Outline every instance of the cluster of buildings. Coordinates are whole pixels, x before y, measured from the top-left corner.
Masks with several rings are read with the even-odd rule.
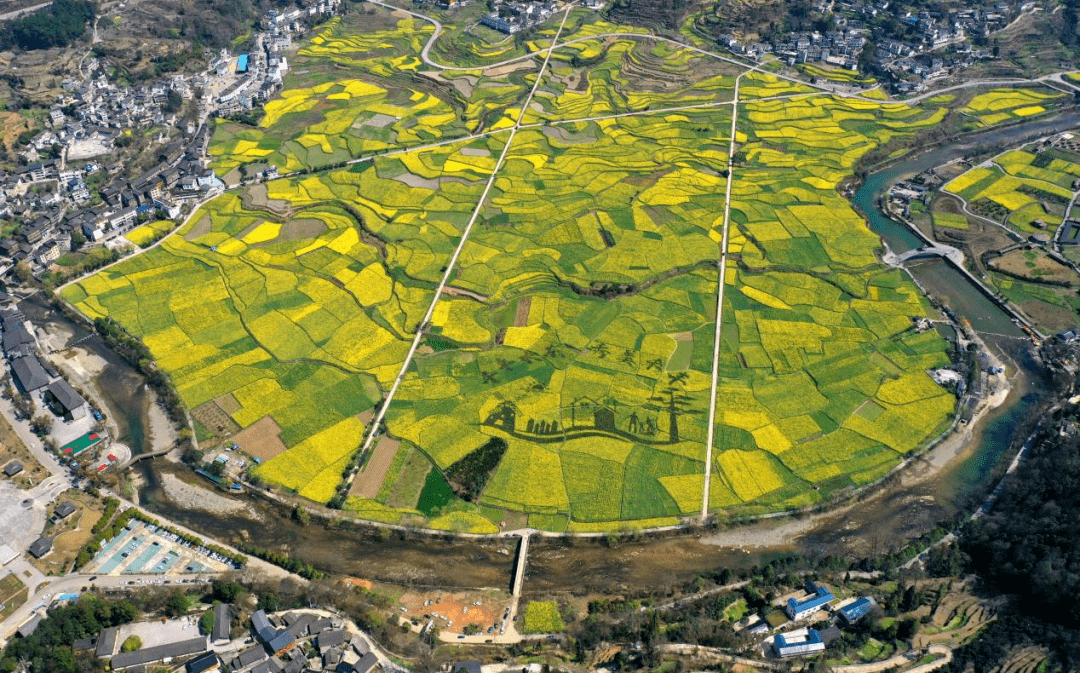
[[[493,0],[493,11],[482,17],[481,24],[503,33],[512,35],[540,24],[555,12],[554,2],[549,1],[545,2],[531,3],[510,0]]]
[[[282,78],[289,68],[285,52],[292,47],[294,36],[304,31],[310,23],[321,20],[340,10],[341,0],[315,0],[311,3],[287,11],[269,10],[265,23],[265,31],[255,35],[251,50],[234,61],[225,49],[211,64],[211,71],[220,76],[226,76],[231,70],[238,77],[211,101],[204,102],[210,113],[226,116],[249,110],[257,103],[269,100],[282,86]]]
[[[775,54],[790,65],[809,62],[822,62],[835,66],[853,70],[857,69],[858,58],[867,40],[865,35],[866,31],[855,28],[847,28],[840,30],[827,32],[793,33],[778,35],[775,41],[771,43],[740,44],[738,40],[730,35],[720,36],[718,43],[734,52],[760,59],[767,53]]]
[[[87,403],[47,361],[39,356],[38,344],[23,314],[15,308],[0,309],[0,323],[2,327],[2,342],[5,355],[9,362],[13,379],[20,393],[33,397],[36,392],[42,401],[59,416],[69,421],[85,418],[87,414]]]
[[[772,642],[773,650],[778,657],[783,658],[812,655],[825,650],[828,641],[839,635],[839,630],[834,627],[829,628],[833,633],[821,632],[814,628],[804,627],[774,635]],[[876,606],[872,598],[862,597],[838,607],[833,611],[837,618],[847,624],[852,624],[867,614]],[[822,604],[817,607],[803,606],[805,613],[800,619],[815,613],[826,605]],[[820,592],[817,596],[804,602],[813,605],[821,596]],[[829,593],[829,599],[833,598]]]
[[[0,172],[0,219],[16,224],[16,230],[0,242],[0,275],[19,262],[26,261],[36,273],[45,271],[66,251],[72,249],[73,238],[85,237],[90,244],[105,244],[148,218],[178,219],[182,216],[184,203],[208,197],[225,186],[208,167],[206,152],[212,133],[212,124],[203,123],[209,117],[241,113],[270,98],[280,88],[289,64],[284,52],[293,45],[293,36],[311,23],[339,10],[341,0],[317,0],[287,11],[270,10],[264,31],[255,35],[251,52],[233,58],[226,50],[210,54],[207,70],[192,76],[176,75],[145,85],[124,88],[109,81],[95,59],[88,59],[87,78],[64,80],[64,92],[50,109],[49,126],[30,138],[19,154],[29,165],[10,173]],[[160,128],[151,151],[162,158],[158,164],[134,178],[125,175],[125,166],[112,155],[119,152],[125,137],[146,128]],[[182,101],[195,101],[198,121],[177,117]],[[178,136],[168,129],[180,129]]]
[[[45,271],[65,252],[76,247],[72,242],[81,235],[90,243],[101,243],[121,235],[143,221],[154,218],[177,219],[181,217],[184,203],[201,199],[223,189],[224,185],[207,166],[206,150],[212,131],[211,127],[204,125],[196,132],[169,143],[160,152],[162,162],[132,180],[123,176],[121,165],[104,168],[92,163],[80,168],[66,167],[64,160],[52,160],[34,163],[11,175],[0,174],[0,217],[11,219],[20,225],[5,238],[0,239],[0,274],[25,260],[35,272]],[[92,206],[84,176],[103,170],[111,180],[98,193],[98,202]]]
[[[782,606],[782,611],[777,611],[764,616],[752,615],[736,625],[737,630],[748,635],[769,636],[764,645],[768,652],[780,658],[811,655],[823,651],[829,643],[842,635],[839,626],[853,624],[871,612],[877,605],[871,597],[837,598],[825,584],[809,582],[801,596],[788,597]],[[828,628],[820,630],[806,626],[791,629],[792,624],[804,623],[823,612],[829,613],[831,617]]]
[[[199,634],[195,617],[183,617],[178,620],[139,623],[103,629],[96,637],[77,641],[74,645],[75,652],[89,652],[106,662],[109,670],[136,673],[161,664],[169,665],[170,669],[187,673],[304,673],[308,672],[359,673],[383,672],[384,662],[370,648],[367,640],[346,630],[343,620],[306,612],[292,612],[273,617],[260,610],[252,615],[251,623],[254,639],[246,635],[231,639],[232,605],[218,604],[213,607],[215,624],[209,634]],[[128,635],[140,635],[141,640],[150,640],[158,644],[128,652],[122,651],[122,644]],[[19,635],[27,637],[31,635],[42,619],[40,614],[20,628]]]
[[[778,33],[770,39],[754,43],[743,43],[734,35],[723,35],[718,40],[719,44],[736,53],[760,60],[771,53],[790,65],[801,63],[820,63],[852,70],[857,68],[860,56],[870,36],[876,37],[873,58],[881,69],[893,76],[892,88],[898,93],[921,91],[927,82],[947,75],[951,69],[968,66],[980,59],[991,58],[992,51],[973,49],[968,39],[983,39],[1004,27],[1020,12],[1031,11],[1033,4],[1007,1],[985,2],[978,6],[965,5],[942,11],[920,11],[914,13],[889,0],[849,0],[835,3],[819,3],[813,9],[822,14],[833,13],[836,29],[822,33]],[[881,39],[877,27],[885,17],[890,17],[904,27],[903,38]],[[950,45],[957,48],[945,52]]]

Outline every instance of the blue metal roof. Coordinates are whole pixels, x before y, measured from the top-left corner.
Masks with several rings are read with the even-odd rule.
[[[237,70],[239,72],[246,72],[248,68],[249,57],[246,53],[238,57]]]
[[[818,585],[816,588],[817,596],[805,600],[801,602],[789,598],[787,603],[790,615],[797,615],[803,612],[816,609],[830,602],[834,597],[829,589],[823,585]]]
[[[799,645],[819,643],[823,642],[819,632],[815,629],[807,629],[806,639],[802,641],[792,644]],[[778,647],[782,647],[789,646],[783,634],[776,634],[774,641]]]
[[[839,612],[849,621],[855,621],[868,613],[872,608],[874,604],[869,598],[863,597],[840,609]]]

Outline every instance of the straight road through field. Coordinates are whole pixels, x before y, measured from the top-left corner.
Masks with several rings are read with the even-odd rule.
[[[522,126],[521,122],[539,86],[570,11],[574,5],[568,2],[556,34],[547,50],[546,55],[533,86],[521,107],[516,122],[510,129],[510,134],[470,218],[462,233],[462,237],[451,258],[425,315],[417,329],[409,350],[397,377],[370,425],[364,442],[361,447],[362,454],[368,452],[378,433],[378,429],[397,391],[407,372],[445,288],[456,268],[456,264],[499,172],[511,147],[517,132]],[[348,484],[351,488],[352,476]]]
[[[734,154],[736,145],[736,126],[738,115],[738,98],[740,81],[743,74],[736,76],[732,106],[728,168],[725,189],[725,196],[718,277],[717,302],[714,335],[713,364],[710,388],[710,400],[706,447],[706,455],[703,488],[701,520],[708,517],[712,459],[715,436],[715,415],[717,400],[720,352],[722,337],[722,316],[726,269],[730,215],[731,188],[733,180]]]

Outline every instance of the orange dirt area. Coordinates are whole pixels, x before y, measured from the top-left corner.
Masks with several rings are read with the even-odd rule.
[[[358,587],[369,590],[373,589],[373,584],[371,581],[352,577],[346,577],[341,582],[347,586],[354,587]]]
[[[402,617],[424,623],[428,614],[440,628],[460,632],[466,625],[475,624],[485,630],[501,619],[504,612],[510,605],[511,599],[505,593],[493,591],[487,592],[456,592],[433,591],[426,593],[404,593],[400,599],[400,606],[407,607],[407,612],[399,612]],[[452,622],[452,626],[447,626],[447,622]]]
[[[287,448],[280,438],[281,429],[269,414],[247,428],[239,432],[233,437],[233,441],[248,455],[254,458],[258,458],[262,461],[267,461],[287,450]]]
[[[355,478],[348,493],[366,499],[374,499],[377,495],[400,445],[400,441],[383,436],[379,441],[370,459],[360,475]]]

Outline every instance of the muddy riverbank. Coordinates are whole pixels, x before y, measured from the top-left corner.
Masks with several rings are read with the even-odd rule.
[[[295,519],[290,510],[247,495],[211,495],[241,504],[241,511],[207,511],[203,505],[191,506],[191,489],[209,491],[185,465],[159,458],[138,463],[132,468],[139,477],[140,504],[195,530],[204,530],[230,544],[255,546],[287,554],[332,574],[414,586],[508,589],[518,539],[480,541],[412,535],[342,521],[339,525],[324,526]],[[180,495],[175,480],[185,483]]]

